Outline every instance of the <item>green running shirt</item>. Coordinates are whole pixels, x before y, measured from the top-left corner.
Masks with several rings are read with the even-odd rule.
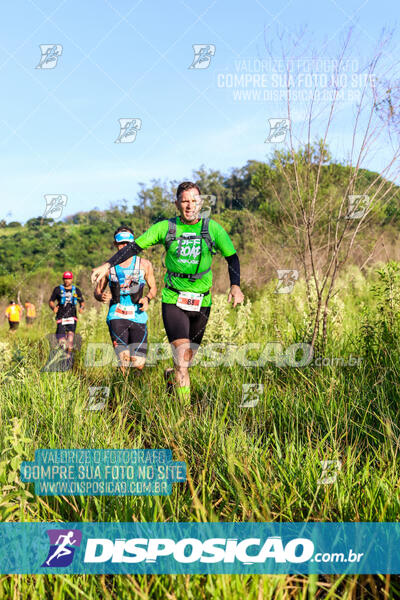
[[[183,243],[180,257],[176,255],[178,244],[178,239],[171,244],[166,254],[165,263],[168,270],[172,272],[195,274],[200,259],[198,272],[206,271],[212,264],[212,256],[204,239],[192,240],[188,238]],[[228,234],[222,226],[210,218],[209,225],[209,233],[215,244],[216,249],[220,251],[223,257],[227,257],[237,253]],[[206,293],[212,287],[212,272],[208,271],[203,277],[192,282],[185,278],[171,277],[172,286],[178,290],[199,293]],[[137,244],[144,249],[157,244],[164,243],[168,230],[168,220],[163,220],[151,226],[146,232],[136,239]],[[182,233],[189,232],[201,235],[202,219],[193,225],[183,224],[178,216],[176,222],[176,238],[180,237]],[[171,304],[176,304],[178,294],[164,287],[162,294],[162,301]],[[212,306],[211,293],[203,298],[202,306]],[[168,273],[165,274],[164,282],[169,283]],[[200,241],[201,243],[201,255],[200,252]]]

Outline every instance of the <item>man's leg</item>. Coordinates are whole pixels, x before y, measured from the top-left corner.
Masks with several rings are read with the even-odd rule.
[[[174,304],[162,303],[162,314],[164,326],[167,336],[172,348],[174,363],[174,369],[169,369],[165,370],[164,375],[167,386],[167,393],[171,393],[174,387],[179,398],[183,398],[186,402],[190,402],[190,382],[187,364],[184,359],[185,354],[190,344],[189,339],[190,323],[188,314]]]
[[[176,388],[175,388],[179,399],[183,401],[184,404],[190,404],[190,384],[189,367],[194,356],[194,351],[191,346],[192,346],[189,339],[182,338],[173,341],[172,343],[173,349],[174,365]]]
[[[189,369],[203,337],[210,312],[210,307],[202,308],[199,312],[191,311],[185,311],[175,305],[163,303],[162,308],[163,319],[166,332],[169,340],[172,345],[172,349],[174,358],[174,364],[176,391],[179,397],[186,403],[190,403],[190,384]],[[171,373],[165,373],[168,388],[171,386],[171,382],[168,378]]]
[[[74,331],[68,331],[66,341],[67,347],[67,351],[68,355],[71,355],[72,353],[73,348],[74,344],[74,335],[75,335]]]
[[[56,339],[59,346],[66,352],[67,352],[68,346],[68,334],[67,329],[65,325],[62,325],[61,321],[57,323],[56,335]]]
[[[189,367],[191,366],[204,335],[210,312],[211,307],[202,307],[199,312],[192,311],[188,313],[189,323],[189,334],[188,339],[176,339],[173,343],[177,357],[177,365],[175,368],[177,384],[177,390],[179,396],[179,389],[181,389],[180,395],[188,402],[190,401],[190,384]]]

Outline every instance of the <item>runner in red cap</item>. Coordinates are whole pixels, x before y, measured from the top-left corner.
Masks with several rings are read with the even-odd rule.
[[[74,342],[74,338],[77,322],[77,315],[76,306],[78,302],[80,306],[79,311],[81,314],[84,309],[84,300],[81,290],[76,286],[72,284],[73,276],[72,271],[65,271],[63,274],[63,285],[56,286],[53,291],[49,301],[49,306],[56,315],[57,326],[56,335],[59,342],[70,355],[72,351]]]

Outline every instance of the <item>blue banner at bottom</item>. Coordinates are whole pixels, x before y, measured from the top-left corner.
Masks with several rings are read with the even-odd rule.
[[[211,574],[400,574],[400,523],[54,523],[41,523],[0,523],[1,550],[0,557],[0,574],[6,574]]]

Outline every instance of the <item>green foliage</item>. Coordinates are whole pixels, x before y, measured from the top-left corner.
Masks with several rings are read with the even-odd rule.
[[[8,298],[6,299],[13,299],[11,298],[14,294],[15,286],[15,279],[13,275],[0,275],[0,297],[3,296]]]
[[[6,227],[11,228],[17,228],[21,227],[21,223],[16,221],[13,221],[6,224]]]
[[[382,361],[390,349],[398,347],[400,330],[400,265],[395,261],[391,261],[383,267],[377,270],[378,281],[371,288],[371,292],[376,300],[376,304],[373,310],[364,308],[364,315],[362,329],[362,340],[365,351],[372,360],[377,362]]]
[[[17,519],[23,519],[27,506],[28,502],[33,496],[27,489],[28,485],[20,482],[20,473],[21,463],[27,459],[28,454],[27,450],[28,446],[32,444],[32,440],[24,435],[24,425],[22,420],[14,417],[6,428],[4,440],[4,445],[1,453],[0,468],[0,483],[2,494],[0,498],[0,520],[1,522]]]

